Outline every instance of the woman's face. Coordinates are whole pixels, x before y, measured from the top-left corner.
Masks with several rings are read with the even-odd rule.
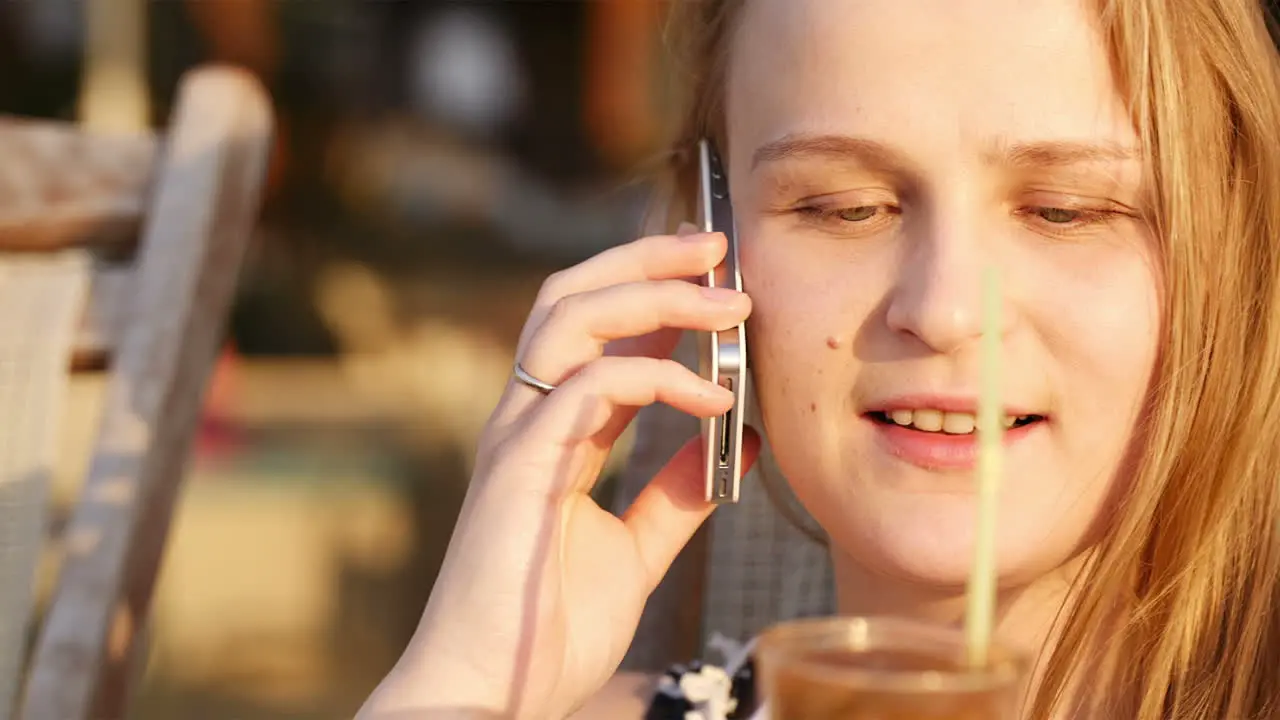
[[[1153,240],[1140,220],[1143,168],[1134,131],[1116,88],[1100,32],[1083,0],[749,0],[732,46],[727,94],[728,157],[747,289],[755,304],[749,339],[757,390],[775,457],[803,502],[830,534],[839,555],[872,573],[929,586],[962,584],[970,565],[975,512],[975,416],[980,380],[981,276],[988,265],[998,269],[1003,284],[1002,389],[1006,412],[1017,420],[1007,434],[998,540],[1001,572],[1007,585],[1030,581],[1057,567],[1092,539],[1126,454],[1155,363],[1159,323],[1158,271]]]

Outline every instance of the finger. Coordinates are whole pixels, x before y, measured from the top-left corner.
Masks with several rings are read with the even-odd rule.
[[[620,284],[565,297],[556,303],[542,325],[532,337],[521,360],[526,370],[548,383],[559,384],[588,363],[599,358],[610,341],[646,335],[663,328],[677,328],[690,330],[717,331],[742,323],[751,311],[750,299],[743,293],[728,289],[703,287],[680,280],[666,280]]]
[[[677,328],[666,328],[643,336],[610,342],[604,349],[605,356],[638,356],[658,358],[668,358],[681,363],[695,372],[699,372],[696,355],[690,355],[687,350],[676,350],[686,335],[692,341],[696,333],[689,333]],[[641,408],[629,408],[619,412],[613,421],[617,427],[617,433],[620,437],[639,412]],[[696,352],[695,346],[688,349]]]
[[[676,327],[662,329],[643,335],[610,341],[604,346],[603,355],[645,356],[659,358],[670,357],[678,344],[685,330]]]
[[[586,441],[606,446],[617,440],[618,430],[611,421],[617,413],[659,402],[697,417],[710,417],[725,413],[732,405],[733,393],[704,379],[673,360],[638,357],[605,357],[591,363],[555,390],[521,422],[529,429],[528,439],[533,444],[550,448],[574,448]]]
[[[544,282],[524,329],[518,349],[522,351],[529,335],[539,327],[549,309],[564,297],[612,285],[647,280],[660,280],[692,277],[709,272],[723,259],[727,249],[727,241],[722,233],[696,233],[688,235],[671,235],[649,236],[607,250],[575,266],[555,273]]]
[[[616,340],[607,344],[604,351],[605,355],[635,355],[661,358],[670,357],[684,331],[678,328],[664,328],[648,334]],[[698,227],[691,222],[680,222],[676,234],[681,237],[698,233]],[[683,279],[695,284],[704,284],[703,277],[691,276]]]
[[[683,227],[674,235],[657,235],[644,237],[606,250],[574,266],[556,273],[545,283],[540,298],[552,302],[563,296],[597,288],[605,285],[644,280],[690,277],[707,272],[723,260],[727,247],[726,237],[721,232],[690,232]]]
[[[638,552],[647,571],[650,589],[656,587],[680,551],[716,506],[705,500],[701,439],[695,437],[683,446],[643,490],[623,515],[622,520],[632,532]],[[758,457],[761,443],[758,435],[751,427],[744,427],[742,458],[743,475],[752,467]]]

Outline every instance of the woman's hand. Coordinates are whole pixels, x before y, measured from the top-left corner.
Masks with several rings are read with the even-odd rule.
[[[598,506],[589,496],[611,448],[640,407],[660,401],[701,418],[726,412],[732,395],[668,358],[682,330],[717,331],[743,322],[751,308],[744,293],[706,289],[687,280],[718,265],[727,250],[723,234],[693,234],[682,228],[681,235],[649,237],[612,249],[546,280],[518,344],[517,357],[528,374],[557,387],[547,395],[512,379],[480,440],[477,467],[444,563],[420,626],[400,663],[365,707],[369,717],[432,709],[448,716],[562,718],[597,690],[616,669],[632,639],[645,601],[680,550],[714,508],[703,500],[700,444],[692,439],[649,484],[621,519]],[[744,462],[754,462],[759,441],[748,433]]]

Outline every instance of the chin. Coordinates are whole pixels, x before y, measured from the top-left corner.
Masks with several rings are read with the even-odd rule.
[[[973,563],[975,546],[974,509],[971,500],[955,503],[963,508],[919,510],[908,514],[885,512],[878,519],[860,518],[855,522],[847,522],[831,538],[836,549],[872,575],[897,583],[932,589],[941,594],[964,592]],[[997,563],[1000,586],[1008,588],[1024,586],[1046,575],[1069,560],[1073,553],[1070,544],[1035,530],[1052,524],[1052,519],[1024,519],[1009,519],[1000,527],[997,538]]]
[[[844,524],[839,534],[832,537],[833,543],[851,559],[871,574],[910,584],[944,588],[964,588],[973,559],[974,537],[972,503],[960,498],[949,498],[947,503],[925,502],[931,505],[946,504],[960,506],[953,508],[918,508],[916,512],[875,512],[878,518],[860,517]]]
[[[896,583],[935,589],[940,593],[964,592],[974,558],[975,543],[976,499],[973,494],[931,494],[901,493],[863,486],[807,504],[830,535],[833,548],[868,573]],[[997,563],[1002,587],[1023,586],[1053,571],[1073,556],[1079,544],[1071,540],[1085,534],[1080,518],[1064,516],[1061,505],[1038,498],[1019,498],[1017,493],[1006,497],[997,511]]]

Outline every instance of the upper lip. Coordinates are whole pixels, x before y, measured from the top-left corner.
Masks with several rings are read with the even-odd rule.
[[[979,402],[977,394],[914,394],[890,397],[866,403],[866,412],[881,412],[888,413],[898,410],[932,409],[947,412],[977,414]],[[1002,410],[1003,414],[1010,416],[1044,415],[1042,413],[1024,406],[1005,404]]]

